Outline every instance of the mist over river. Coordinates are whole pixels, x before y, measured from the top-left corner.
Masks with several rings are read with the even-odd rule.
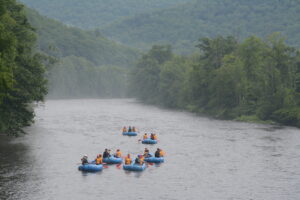
[[[65,200],[82,199],[86,200],[93,199],[114,200],[129,199],[154,200],[158,199],[175,200],[220,200],[224,199],[233,200],[239,199],[246,200],[293,200],[300,199],[300,131],[296,128],[216,120],[197,116],[190,113],[164,109],[141,104],[132,99],[82,99],[78,100],[49,100],[35,108],[36,114],[35,123],[30,127],[26,128],[27,135],[14,138],[0,137],[0,199],[22,199],[29,200],[54,199]],[[128,153],[135,155],[142,153],[145,147],[149,148],[152,153],[157,147],[161,148],[166,152],[165,163],[158,165],[151,165],[142,173],[127,172],[112,165],[98,173],[81,173],[78,169],[81,157],[86,153],[92,160],[98,154],[103,152],[106,147],[114,151],[119,147],[124,155]],[[154,132],[158,134],[159,143],[151,146],[138,143],[144,132]],[[140,132],[137,137],[122,136],[121,132],[122,126],[137,126]]]

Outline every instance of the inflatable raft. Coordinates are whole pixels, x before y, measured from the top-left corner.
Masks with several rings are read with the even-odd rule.
[[[146,162],[155,163],[160,163],[164,162],[164,157],[147,157],[144,159]]]
[[[147,139],[143,139],[142,142],[144,144],[157,144],[157,140],[153,140],[149,138]]]
[[[85,164],[80,166],[77,168],[81,171],[90,172],[97,172],[102,170],[103,169],[103,165],[89,164]]]
[[[112,156],[111,156],[107,158],[103,158],[103,162],[109,164],[121,164],[123,160],[121,159],[123,158],[119,158]]]
[[[131,136],[137,136],[137,132],[123,132],[122,134],[124,135]]]
[[[146,169],[146,164],[144,163],[143,165],[135,164],[127,165],[123,165],[123,169],[125,170],[132,171],[142,171]]]

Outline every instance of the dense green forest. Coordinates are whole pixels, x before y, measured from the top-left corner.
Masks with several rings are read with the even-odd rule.
[[[300,52],[291,47],[286,45],[280,34],[274,33],[263,40],[254,36],[249,37],[240,42],[235,38],[231,36],[225,37],[219,36],[212,39],[208,38],[204,38],[199,41],[197,47],[201,52],[187,57],[172,54],[171,46],[153,46],[151,50],[141,58],[131,73],[131,93],[144,102],[175,108],[185,109],[195,112],[208,114],[220,118],[227,119],[250,120],[273,120],[284,124],[300,126]]]
[[[20,0],[25,4],[32,8],[36,9],[44,15],[61,21],[66,24],[76,26],[82,28],[89,29],[93,28],[102,27],[111,23],[122,19],[128,17],[147,12],[151,12],[155,10],[160,9],[171,7],[192,0],[90,0],[86,1],[80,0]]]
[[[140,53],[132,49],[116,43],[105,38],[98,31],[92,31],[88,32],[77,28],[67,26],[59,22],[40,15],[35,10],[27,9],[28,18],[33,27],[37,30],[38,36],[38,50],[57,59],[57,63],[51,68],[47,74],[49,81],[49,93],[48,97],[53,98],[100,97],[119,97],[124,95],[124,92],[120,90],[127,84],[124,78],[127,69],[133,65]]]
[[[35,101],[42,101],[47,92],[46,87],[46,81],[44,77],[45,68],[42,64],[44,56],[34,53],[34,46],[36,39],[36,35],[29,23],[23,11],[23,6],[17,4],[15,0],[1,0],[0,3],[0,133],[15,134],[22,132],[22,127],[30,125],[34,117],[34,113],[30,108],[31,103]]]
[[[288,44],[296,47],[300,47],[300,37],[298,33],[300,32],[300,2],[297,0],[287,0],[283,1],[277,0],[238,0],[195,0],[173,8],[168,8],[154,12],[141,14],[110,25],[101,29],[101,32],[106,36],[125,44],[142,49],[148,49],[155,44],[171,44],[176,52],[187,54],[193,51],[199,37],[214,37],[218,35],[228,36],[233,35],[241,40],[249,36],[254,35],[265,38],[268,35],[274,32],[282,32],[287,39]]]

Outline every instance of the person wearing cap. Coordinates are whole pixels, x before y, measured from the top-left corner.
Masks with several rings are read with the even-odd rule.
[[[88,164],[88,157],[89,156],[85,155],[81,158],[82,165],[87,164]]]
[[[102,155],[100,154],[99,154],[96,159],[96,165],[99,165],[103,163]]]
[[[144,157],[142,155],[138,155],[136,159],[135,160],[135,164],[140,164],[141,166],[144,162]]]
[[[115,155],[115,157],[120,158],[121,157],[121,153],[120,149],[117,149]]]
[[[130,165],[132,161],[130,157],[130,154],[128,154],[125,158],[125,165]]]

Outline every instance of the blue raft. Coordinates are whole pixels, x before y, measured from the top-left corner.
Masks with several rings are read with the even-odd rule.
[[[153,140],[149,138],[147,139],[143,139],[142,142],[144,144],[157,144],[157,140]]]
[[[146,167],[145,162],[143,165],[135,164],[127,165],[123,165],[123,169],[125,170],[132,171],[142,171],[146,169]]]
[[[121,159],[123,158],[119,158],[112,156],[111,156],[107,158],[103,158],[103,162],[109,164],[121,164],[123,160]]]
[[[147,157],[144,159],[146,162],[153,163],[160,163],[164,162],[164,157]]]
[[[123,132],[122,134],[124,135],[131,136],[137,136],[137,132]]]
[[[103,169],[103,165],[89,164],[85,164],[80,166],[77,168],[81,171],[90,172],[97,172],[102,170]]]

